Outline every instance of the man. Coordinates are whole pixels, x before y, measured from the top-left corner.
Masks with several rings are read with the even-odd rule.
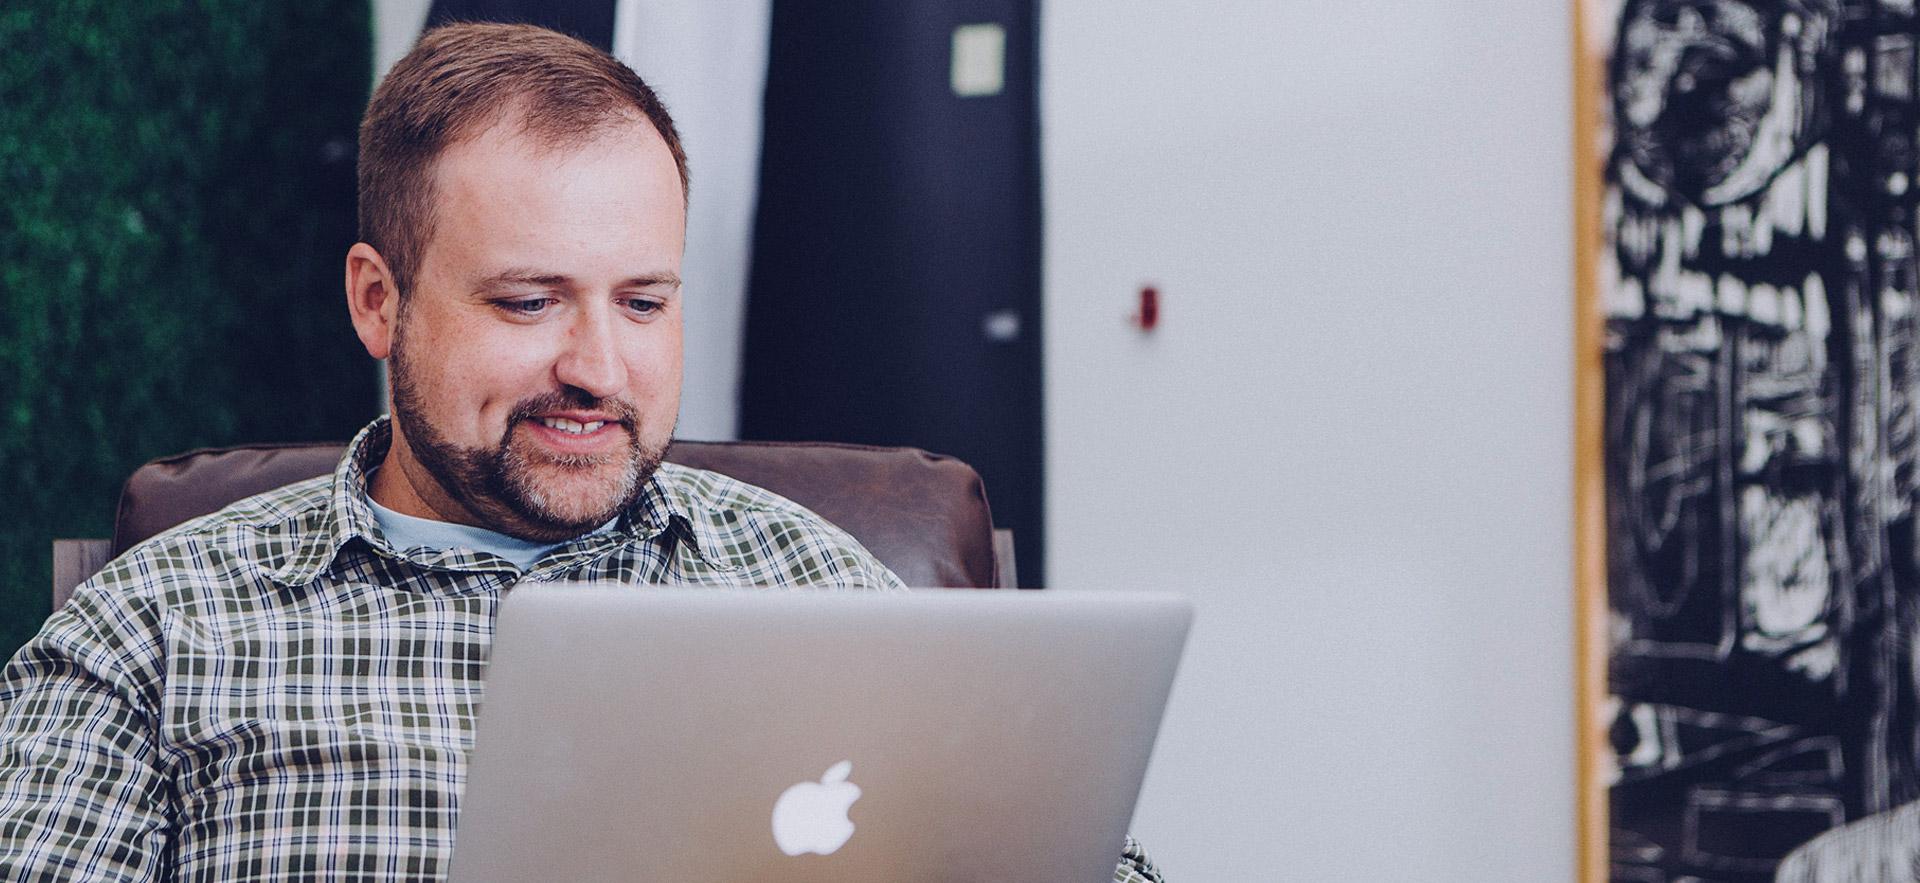
[[[673,122],[645,84],[612,58],[573,39],[526,26],[456,25],[428,33],[372,98],[361,132],[361,241],[347,253],[346,288],[353,325],[372,356],[391,359],[393,416],[361,431],[334,475],[286,486],[181,526],[135,549],[86,582],[0,677],[0,878],[89,880],[424,879],[445,874],[497,601],[518,580],[610,579],[633,583],[901,588],[899,580],[849,536],[789,501],[721,476],[661,463],[677,411],[681,344],[680,261],[688,178]],[[1115,879],[1158,880],[1157,872],[1129,840]]]

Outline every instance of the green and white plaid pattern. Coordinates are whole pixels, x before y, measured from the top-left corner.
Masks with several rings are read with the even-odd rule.
[[[611,530],[581,538],[548,553],[524,574],[500,557],[469,550],[393,549],[380,533],[366,499],[366,469],[384,456],[391,430],[383,419],[360,433],[335,474],[289,485],[180,526],[123,555],[83,585],[0,674],[0,880],[421,880],[445,876],[497,604],[515,582],[586,579],[674,585],[826,585],[901,590],[901,582],[852,538],[791,501],[716,474],[664,464],[637,505]],[[1158,873],[1129,838],[1115,881],[1158,881]]]

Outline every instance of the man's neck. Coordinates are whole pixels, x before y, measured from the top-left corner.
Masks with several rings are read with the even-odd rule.
[[[382,535],[390,546],[398,550],[422,548],[442,552],[476,551],[489,553],[508,561],[523,571],[529,570],[546,553],[565,545],[567,541],[547,542],[525,540],[485,528],[400,513],[387,507],[378,500],[371,500],[373,513]]]
[[[408,454],[406,440],[395,424],[390,444],[380,466],[370,476],[367,493],[373,501],[393,512],[412,517],[489,529],[470,511],[456,502],[439,488],[438,484],[420,463]]]

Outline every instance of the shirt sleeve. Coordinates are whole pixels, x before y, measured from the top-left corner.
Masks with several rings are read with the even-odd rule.
[[[1125,839],[1122,853],[1114,874],[1114,883],[1164,883],[1164,879],[1145,851],[1131,835]]]
[[[907,586],[894,572],[879,561],[862,547],[859,551],[864,559],[858,571],[859,577],[856,586],[883,591],[907,591]]]
[[[139,614],[136,606],[103,590],[98,578],[83,587],[0,672],[0,880],[152,881],[168,875],[170,788],[154,736],[155,678],[143,677],[140,656],[157,661],[157,623]]]

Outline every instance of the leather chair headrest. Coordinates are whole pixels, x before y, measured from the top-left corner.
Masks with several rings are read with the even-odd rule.
[[[956,459],[916,449],[825,443],[675,441],[665,459],[683,465],[715,471],[764,488],[806,506],[853,535],[909,585],[924,587],[995,587],[996,571],[991,514],[981,479],[971,467]],[[116,518],[112,550],[115,556],[159,532],[252,495],[333,471],[345,449],[341,443],[248,446],[198,450],[152,461],[135,471],[124,486]]]

